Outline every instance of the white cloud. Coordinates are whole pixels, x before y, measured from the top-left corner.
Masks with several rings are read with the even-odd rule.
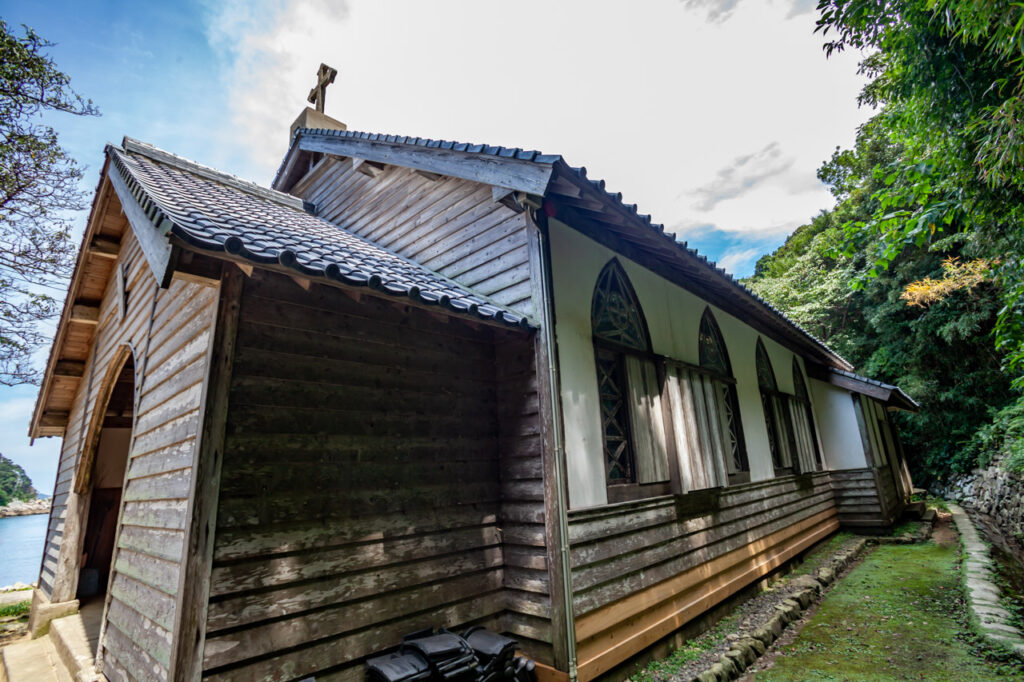
[[[734,249],[730,250],[718,261],[717,265],[732,274],[744,271],[763,255],[764,250],[760,248],[750,248],[746,249]]]
[[[737,157],[724,167],[718,170],[714,179],[709,183],[696,189],[694,193],[700,198],[695,207],[701,211],[709,211],[723,201],[734,198],[751,189],[762,181],[779,175],[790,168],[795,162],[795,158],[783,156],[779,143],[773,141],[758,151]]]
[[[703,10],[706,14],[707,20],[712,23],[720,23],[728,20],[736,10],[738,6],[743,0],[681,0],[683,4],[690,8]],[[786,16],[789,18],[810,12],[816,8],[817,0],[782,0],[782,4],[789,5],[789,10]]]
[[[338,0],[270,0],[260,3],[249,3],[242,0],[229,0],[209,5],[206,31],[211,46],[222,55],[221,80],[227,91],[232,124],[230,133],[252,163],[254,175],[268,179],[279,163],[287,146],[288,126],[303,107],[321,59],[318,52],[327,57],[334,43],[341,38],[342,28],[349,15],[348,3]]]

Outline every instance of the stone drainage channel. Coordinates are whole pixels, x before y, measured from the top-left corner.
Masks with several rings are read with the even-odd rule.
[[[824,593],[858,558],[868,544],[905,543],[924,542],[930,535],[936,512],[929,510],[914,532],[895,537],[862,538],[842,549],[811,574],[798,577],[790,583],[797,589],[775,607],[775,614],[759,627],[739,636],[733,634],[726,636],[732,646],[718,661],[692,678],[696,682],[720,682],[737,679],[772,646],[790,623],[797,621],[810,606],[819,602]],[[1024,638],[1019,630],[1008,623],[1012,615],[1000,605],[1000,589],[992,580],[994,569],[986,546],[980,539],[973,523],[962,509],[950,503],[950,510],[959,532],[964,552],[964,582],[975,630],[996,650],[1009,650],[1024,659]]]
[[[982,540],[978,531],[968,515],[956,504],[948,504],[958,531],[965,556],[963,574],[967,599],[971,610],[973,624],[978,632],[993,648],[1010,650],[1024,659],[1024,635],[1011,624],[1011,613],[1001,606],[1002,595],[999,587],[993,580],[995,571],[988,547]]]

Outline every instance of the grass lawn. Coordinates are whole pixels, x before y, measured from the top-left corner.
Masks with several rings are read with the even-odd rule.
[[[956,543],[940,544],[933,542],[911,545],[882,545],[872,552],[832,590],[792,643],[781,643],[772,668],[749,675],[755,680],[1024,680],[1024,669],[1018,663],[987,660],[979,653],[977,642],[967,631],[965,606],[960,587]]]

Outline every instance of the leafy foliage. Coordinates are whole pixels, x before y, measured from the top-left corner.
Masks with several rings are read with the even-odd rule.
[[[903,297],[909,284],[943,278],[949,257],[971,259],[978,249],[972,234],[955,234],[921,247],[913,245],[903,249],[884,271],[864,277],[873,264],[871,243],[858,250],[848,250],[842,224],[873,213],[878,206],[877,191],[884,183],[873,170],[902,152],[876,118],[861,129],[854,149],[837,152],[818,172],[839,200],[836,207],[796,230],[779,250],[761,259],[748,286],[763,295],[853,363],[861,373],[902,386],[922,405],[921,413],[899,415],[901,433],[916,482],[922,484],[974,466],[979,450],[964,446],[991,420],[993,412],[1015,401],[1008,377],[1001,370],[1002,355],[989,342],[1002,304],[997,287],[987,280],[954,290],[927,306],[909,306]],[[858,280],[863,283],[856,291],[850,285]]]
[[[9,385],[37,382],[39,373],[32,365],[31,354],[47,340],[39,324],[57,315],[60,301],[53,294],[62,294],[74,262],[75,246],[71,241],[70,212],[85,208],[84,196],[79,187],[83,171],[59,144],[56,130],[39,122],[40,113],[48,110],[77,115],[97,115],[94,105],[71,90],[69,79],[42,51],[51,45],[26,26],[19,37],[0,19],[0,383]]]
[[[904,251],[937,244],[953,233],[968,235],[975,257],[986,258],[996,264],[989,272],[1003,303],[997,313],[993,339],[1018,387],[1024,386],[1024,137],[1024,3],[982,0],[820,0],[818,29],[828,38],[826,53],[852,48],[868,51],[861,68],[871,79],[860,96],[861,102],[882,107],[875,121],[900,148],[898,156],[872,167],[873,179],[882,185],[872,194],[875,205],[868,216],[844,222],[843,254],[864,254],[869,264],[854,283],[859,286],[890,268]]]
[[[37,497],[37,493],[32,485],[31,481],[22,468],[11,460],[0,455],[0,506],[8,505],[12,500],[30,501]]]

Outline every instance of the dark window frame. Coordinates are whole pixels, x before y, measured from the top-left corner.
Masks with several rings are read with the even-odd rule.
[[[698,356],[701,369],[708,373],[714,382],[723,388],[725,405],[721,406],[728,409],[731,414],[729,434],[722,434],[735,442],[735,451],[731,454],[736,471],[732,472],[727,461],[726,468],[729,483],[733,485],[750,482],[750,469],[743,430],[737,390],[729,356],[720,328],[710,307],[706,307],[702,315],[698,331]],[[706,352],[714,348],[722,361],[720,367],[714,367]]]

